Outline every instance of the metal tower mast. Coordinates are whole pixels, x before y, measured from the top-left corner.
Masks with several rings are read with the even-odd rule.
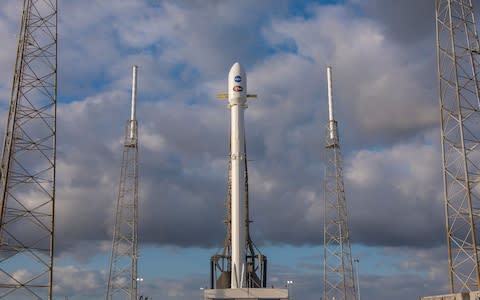
[[[16,61],[14,72],[9,111],[0,169],[0,187],[1,203],[0,226],[0,299],[52,299],[52,276],[54,241],[55,168],[56,154],[56,114],[57,92],[57,0],[24,0]]]
[[[443,174],[444,186],[450,284],[452,293],[479,290],[480,286],[478,235],[478,228],[480,217],[480,108],[479,86],[480,49],[473,8],[471,0],[436,0],[436,28],[440,110],[441,114],[441,136],[443,163]]]
[[[332,82],[331,73],[331,67],[327,67],[329,119],[325,149],[324,207],[324,292],[323,299],[328,300],[355,300],[356,296],[350,243],[347,217],[347,210],[345,198],[343,176],[339,141],[337,129],[337,123],[333,116]]]
[[[132,99],[131,118],[127,121],[123,151],[123,159],[121,169],[121,173],[114,228],[109,276],[106,296],[106,300],[119,299],[137,300],[137,266],[138,252],[137,252],[138,240],[138,136],[136,114],[136,88],[137,66],[133,66]]]

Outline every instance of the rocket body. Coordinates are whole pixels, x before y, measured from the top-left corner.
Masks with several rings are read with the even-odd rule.
[[[245,73],[239,63],[235,63],[231,68],[228,77],[228,97],[231,113],[231,178],[231,247],[232,254],[231,261],[231,288],[242,288],[245,283],[246,248],[246,220],[245,173],[245,141],[244,112],[247,106],[247,92],[246,94],[247,85]]]

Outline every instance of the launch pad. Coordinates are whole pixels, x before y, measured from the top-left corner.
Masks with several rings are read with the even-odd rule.
[[[249,299],[282,300],[287,300],[289,295],[287,289],[268,288],[238,288],[236,289],[208,289],[204,290],[204,300],[218,300],[225,299],[232,300]]]
[[[480,299],[480,291],[474,291],[472,292],[465,292],[450,294],[449,294],[430,296],[421,297],[420,300],[476,300]]]

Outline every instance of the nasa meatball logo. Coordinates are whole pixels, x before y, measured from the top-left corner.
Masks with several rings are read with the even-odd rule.
[[[233,89],[233,91],[238,92],[244,91],[242,90],[244,89],[240,86],[234,86]]]
[[[241,82],[242,79],[241,76],[237,76],[239,75],[235,76],[234,81],[238,83]]]

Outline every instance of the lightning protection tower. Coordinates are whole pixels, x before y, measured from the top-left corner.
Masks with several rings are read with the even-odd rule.
[[[327,67],[328,91],[328,98],[329,118],[325,148],[324,203],[324,290],[323,299],[328,300],[355,300],[356,296],[349,234],[347,218],[347,209],[345,197],[342,166],[339,139],[337,129],[337,123],[334,118],[333,113],[332,84],[332,67]]]
[[[56,138],[57,68],[57,0],[24,0],[13,81],[0,170],[0,187],[1,203],[0,226],[0,299],[52,299],[52,274],[54,243],[54,225]]]
[[[449,265],[449,276],[451,291],[453,293],[480,290],[478,229],[480,218],[480,107],[479,87],[480,49],[473,8],[471,0],[436,0],[436,29],[440,111],[441,115],[441,138],[447,238]]]
[[[127,121],[123,151],[123,159],[121,167],[121,172],[114,227],[109,277],[107,287],[106,300],[122,299],[137,300],[137,289],[138,227],[138,136],[136,114],[136,88],[137,66],[133,66],[132,97],[131,118]]]

